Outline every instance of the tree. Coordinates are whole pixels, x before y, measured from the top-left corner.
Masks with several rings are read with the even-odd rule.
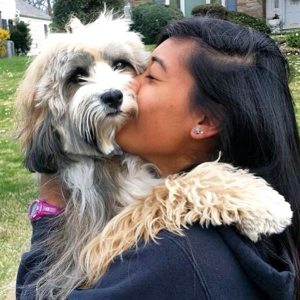
[[[51,16],[52,14],[52,6],[53,0],[25,0],[26,2],[39,9],[47,13]]]
[[[124,0],[55,0],[53,7],[53,22],[51,25],[53,31],[65,31],[65,26],[68,22],[71,16],[75,16],[79,18],[83,23],[88,23],[94,21],[98,17],[100,12],[103,10],[105,5],[107,9],[114,9],[114,11],[123,13]]]
[[[30,49],[30,47],[32,43],[32,41],[30,33],[29,25],[25,23],[22,21],[17,21],[16,24],[11,27],[10,32],[10,38],[14,43],[15,48],[18,55],[23,55],[27,54]]]

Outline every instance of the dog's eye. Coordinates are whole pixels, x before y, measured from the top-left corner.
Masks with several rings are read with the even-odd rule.
[[[82,77],[87,77],[88,75],[88,73],[86,69],[79,67],[74,70],[73,71],[70,76],[70,82],[74,83],[75,84],[81,83],[87,81]]]
[[[113,62],[112,66],[113,70],[119,70],[130,69],[134,70],[134,68],[131,63],[125,60],[117,60]]]

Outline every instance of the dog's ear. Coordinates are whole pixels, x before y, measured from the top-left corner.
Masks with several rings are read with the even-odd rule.
[[[46,118],[40,125],[32,136],[30,141],[25,152],[24,164],[30,171],[42,173],[55,173],[62,168],[64,164],[67,164],[70,160],[63,151],[62,148],[60,137],[58,133],[51,124],[50,118]]]
[[[27,69],[24,77],[16,92],[15,104],[14,108],[15,112],[16,136],[19,140],[21,144],[22,149],[26,152],[26,150],[32,142],[33,136],[38,130],[38,129],[45,118],[48,112],[48,110],[36,101],[37,96],[37,92],[36,88],[47,69],[47,65],[49,61],[48,53],[42,53],[33,60]]]
[[[21,144],[22,149],[24,153],[24,159],[25,165],[30,171],[39,172],[52,173],[56,172],[63,162],[67,162],[68,160],[62,150],[61,143],[58,133],[55,131],[51,121],[53,118],[49,109],[49,96],[47,99],[46,95],[41,96],[41,90],[48,88],[47,81],[50,86],[53,78],[44,74],[50,73],[49,68],[55,68],[56,66],[49,62],[52,57],[56,57],[51,46],[48,51],[45,51],[38,55],[30,65],[27,70],[24,78],[17,91],[15,105],[16,123],[18,127],[16,132]],[[41,87],[42,79],[45,84]]]

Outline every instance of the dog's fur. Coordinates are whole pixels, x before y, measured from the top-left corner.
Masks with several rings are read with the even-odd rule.
[[[153,186],[162,183],[162,179],[156,179],[151,173],[153,167],[143,162],[137,157],[126,155],[121,156],[121,151],[114,141],[115,133],[126,121],[137,113],[137,105],[135,97],[130,88],[130,79],[144,70],[148,55],[137,33],[129,32],[129,23],[124,19],[113,20],[110,14],[102,14],[98,20],[87,26],[83,26],[77,19],[70,23],[72,33],[58,35],[49,40],[44,50],[31,64],[26,72],[24,80],[17,92],[16,103],[19,120],[19,137],[24,150],[25,166],[31,171],[43,173],[55,173],[69,193],[64,214],[56,219],[62,229],[48,240],[54,252],[48,254],[49,260],[56,261],[58,253],[63,253],[59,265],[53,264],[51,268],[51,279],[66,284],[64,276],[71,271],[83,245],[103,229],[104,225],[125,206],[137,198],[144,197],[149,194]],[[120,90],[123,95],[122,104],[116,108],[111,107],[100,98],[109,90]]]
[[[80,206],[80,218],[84,215],[88,205],[101,205],[102,207],[92,208],[91,213],[98,211],[101,215],[94,216],[94,221],[104,225],[119,209],[132,201],[132,194],[138,197],[148,195],[152,185],[158,182],[149,175],[150,166],[133,156],[120,156],[121,152],[114,139],[115,133],[126,121],[137,113],[137,105],[134,93],[130,89],[130,78],[143,70],[147,61],[147,54],[138,34],[128,31],[128,22],[123,19],[112,20],[112,15],[102,15],[96,22],[84,27],[77,19],[71,22],[73,34],[62,34],[47,42],[46,48],[33,62],[28,69],[24,80],[18,91],[16,103],[17,109],[21,109],[21,119],[20,138],[24,151],[26,167],[31,171],[43,173],[56,173],[63,181],[71,194],[70,199],[76,199],[76,206]],[[111,90],[120,90],[123,95],[122,104],[116,108],[111,107],[102,100],[102,95]]]
[[[239,172],[226,165],[211,162],[205,165],[214,176],[206,176],[206,172],[193,171],[183,177],[164,179],[155,177],[156,171],[154,166],[145,163],[137,157],[129,155],[123,155],[114,139],[116,131],[129,119],[137,115],[137,106],[135,96],[130,88],[130,80],[134,74],[138,74],[143,71],[147,62],[147,54],[138,34],[129,31],[129,23],[124,19],[113,20],[110,14],[103,14],[93,23],[84,27],[78,20],[74,20],[71,25],[72,33],[63,34],[48,42],[45,49],[31,64],[17,95],[17,108],[20,112],[20,128],[19,135],[24,151],[26,167],[33,172],[55,173],[69,192],[64,213],[56,218],[58,230],[46,240],[47,258],[44,263],[51,265],[37,284],[40,298],[58,299],[66,297],[76,286],[90,283],[103,273],[113,257],[132,246],[142,237],[147,240],[155,237],[159,230],[165,228],[180,234],[180,227],[199,220],[203,224],[236,224],[239,229],[253,240],[257,240],[259,235],[280,232],[291,222],[291,212],[288,204],[264,182],[245,172],[235,176],[230,176]],[[123,93],[122,103],[115,107],[104,102],[104,94],[111,90],[117,90]],[[229,198],[222,197],[223,190],[240,184],[244,185],[234,197],[228,192]],[[211,185],[211,190],[218,190],[214,195],[204,192]],[[136,222],[131,218],[133,212],[141,217]],[[103,260],[99,259],[98,245],[103,253]],[[149,209],[144,216],[145,204],[149,204]],[[83,247],[88,244],[82,254],[80,265],[79,260]],[[115,215],[101,235],[97,236]],[[82,272],[82,264],[87,272],[88,276]],[[182,200],[183,210],[177,208]],[[224,185],[224,176],[228,177],[228,182]],[[182,185],[184,177],[188,182]],[[126,206],[125,212],[119,212]],[[114,244],[114,235],[118,242]],[[121,236],[129,238],[127,242]],[[87,257],[95,258],[91,262]],[[201,182],[206,179],[204,186]]]

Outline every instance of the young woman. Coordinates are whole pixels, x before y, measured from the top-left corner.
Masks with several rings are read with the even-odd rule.
[[[87,278],[95,278],[82,285],[83,289],[74,289],[64,294],[71,299],[271,299],[299,299],[299,268],[300,174],[299,138],[292,100],[288,85],[288,64],[272,40],[261,33],[221,20],[201,18],[181,20],[168,26],[161,36],[146,71],[136,79],[136,91],[138,96],[139,116],[130,122],[118,133],[117,142],[126,151],[140,156],[145,160],[157,165],[163,176],[192,169],[195,165],[215,159],[221,150],[221,161],[230,163],[238,167],[245,168],[262,177],[290,203],[294,213],[293,224],[281,234],[263,238],[260,242],[254,244],[231,228],[222,226],[205,228],[195,224],[184,230],[184,236],[179,236],[167,231],[160,231],[158,243],[140,241],[137,247],[130,249],[115,259],[101,278],[96,278],[100,273],[96,258],[101,256],[101,248],[93,247],[97,241],[85,252],[85,257],[90,258],[91,264],[87,269],[83,260],[77,263],[89,273]],[[31,252],[24,255],[20,266],[17,284],[29,287],[41,275],[33,270],[42,260]],[[51,219],[41,219],[34,223],[33,245],[44,238],[51,225]],[[48,188],[40,195],[60,207],[59,197]],[[18,299],[29,299],[39,297],[26,288],[18,290]],[[55,286],[51,290],[55,298]]]

